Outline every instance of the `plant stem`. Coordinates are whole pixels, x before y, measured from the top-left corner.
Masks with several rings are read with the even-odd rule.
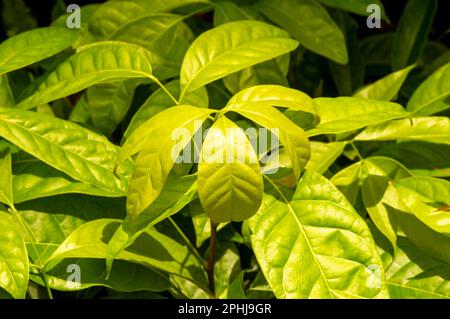
[[[355,144],[354,146],[354,142],[350,142],[350,144],[356,153],[356,154],[360,161],[363,161],[364,159],[360,153],[357,147],[356,146]]]
[[[210,223],[211,227],[211,231],[210,244],[208,256],[207,271],[210,290],[215,294],[215,290],[214,269],[215,259],[217,243],[217,224],[215,223],[211,220]]]
[[[54,299],[52,294],[50,286],[49,286],[46,273],[43,270],[41,273],[41,276],[44,282],[47,292],[49,299]]]
[[[152,76],[148,77],[155,82],[174,102],[176,106],[177,104],[178,106],[179,102],[170,92],[156,77]],[[180,99],[181,101],[181,98]]]

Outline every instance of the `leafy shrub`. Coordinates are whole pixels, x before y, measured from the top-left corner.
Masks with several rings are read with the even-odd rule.
[[[7,298],[45,298],[52,295],[79,298],[131,296],[154,298],[443,298],[450,297],[450,181],[450,57],[448,47],[433,38],[447,36],[433,24],[437,0],[409,0],[398,18],[389,19],[380,1],[270,0],[236,2],[197,0],[146,1],[142,0],[111,1],[81,6],[81,29],[65,27],[79,12],[66,13],[63,1],[57,1],[51,26],[42,28],[21,1],[4,1],[4,17],[15,14],[17,19],[3,19],[8,38],[0,44],[0,277],[0,296]],[[370,3],[380,10],[381,29],[370,31],[365,24]]]

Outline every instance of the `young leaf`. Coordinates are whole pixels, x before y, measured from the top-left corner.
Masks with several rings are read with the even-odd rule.
[[[250,102],[245,104],[236,104],[236,106],[230,105],[224,110],[236,112],[249,119],[259,125],[271,131],[280,141],[285,148],[290,158],[294,174],[296,181],[300,176],[301,172],[304,168],[311,155],[309,141],[304,131],[299,127],[293,123],[285,116],[275,108],[267,104],[266,105],[257,103],[255,104]]]
[[[450,107],[450,63],[448,63],[441,67],[436,71],[417,88],[407,105],[407,110],[414,113],[417,116],[424,116],[429,115],[443,111]]]
[[[405,140],[424,141],[434,143],[450,144],[450,119],[447,117],[421,117],[419,118],[405,119],[397,120],[373,126],[367,128],[355,137],[355,140],[364,141],[379,141],[394,140],[398,139]]]
[[[14,207],[13,193],[12,188],[12,175],[11,158],[11,154],[8,149],[0,152],[0,176],[3,176],[0,180],[0,203],[4,203],[10,207]]]
[[[340,97],[336,98],[320,98],[314,99],[316,104],[321,121],[319,125],[306,133],[310,136],[325,134],[336,134],[348,132],[362,128],[371,125],[394,119],[406,117],[408,114],[401,105],[395,103],[389,102],[348,97]]]
[[[408,65],[415,63],[422,53],[437,7],[437,0],[410,0],[407,3],[403,11],[396,30],[392,50],[392,66],[394,70],[398,70]]]
[[[293,89],[277,85],[257,85],[243,90],[233,96],[227,104],[227,107],[232,108],[238,108],[245,104],[250,103],[254,104],[269,105],[277,107],[283,107],[298,111],[302,111],[314,114],[316,114],[317,110],[313,100],[306,94],[300,91]]]
[[[264,0],[259,4],[261,12],[271,20],[286,30],[305,47],[310,50],[342,64],[346,64],[348,59],[344,36],[341,31],[333,20],[322,6],[314,0],[284,0],[275,2],[268,0]]]
[[[252,216],[258,209],[262,201],[263,189],[263,182],[259,164],[255,151],[243,131],[223,115],[216,121],[207,134],[201,150],[198,168],[198,192],[200,201],[207,215],[215,222],[242,221]]]
[[[140,47],[122,42],[106,41],[82,47],[78,49],[77,53],[61,64],[53,72],[49,74],[45,80],[32,95],[19,103],[18,108],[28,109],[78,92],[90,86],[104,82],[109,82],[133,78],[152,78],[151,58],[148,52],[144,49]]]
[[[117,148],[105,138],[79,126],[73,123],[35,112],[13,109],[0,108],[0,136],[14,144],[26,152],[75,179],[97,187],[102,190],[120,195],[126,191],[126,185],[114,175],[113,170],[117,155]]]
[[[379,80],[375,82],[364,87],[356,92],[353,96],[361,98],[381,100],[390,101],[396,97],[408,75],[415,65],[410,66],[390,74]]]
[[[267,194],[259,211],[250,221],[250,228],[253,233],[251,238],[254,251],[263,272],[277,298],[374,298],[387,296],[382,263],[371,234],[365,222],[356,212],[341,193],[325,178],[315,173],[306,172],[298,183],[296,191],[291,200],[280,194],[280,200]],[[372,270],[377,268],[379,276],[379,285],[371,285]]]
[[[227,23],[205,32],[194,41],[186,53],[181,69],[180,78],[180,84],[182,89],[181,98],[186,93],[194,90],[227,75],[245,68],[276,57],[291,51],[295,49],[298,45],[297,41],[290,39],[288,34],[284,31],[269,24],[257,21],[237,21]]]
[[[135,167],[132,178],[130,182],[127,200],[127,210],[128,214],[131,218],[135,218],[145,210],[157,197],[160,193],[175,162],[179,154],[190,141],[195,132],[200,129],[203,121],[211,114],[212,110],[184,105],[174,107],[170,108],[158,114],[140,126],[127,141],[123,147],[125,154],[130,154],[139,149],[141,148],[135,163]],[[121,157],[125,159],[129,156],[121,153]],[[129,153],[126,150],[130,148],[134,151]],[[134,140],[139,143],[133,144]]]
[[[28,286],[29,272],[29,267],[27,251],[19,228],[11,216],[7,213],[1,210],[0,211],[0,247],[1,251],[0,258],[0,287],[7,291],[13,298],[25,298]]]
[[[76,40],[76,33],[66,28],[50,27],[45,27],[24,32],[13,37],[9,38],[0,44],[0,75],[22,68],[51,56],[69,47]]]

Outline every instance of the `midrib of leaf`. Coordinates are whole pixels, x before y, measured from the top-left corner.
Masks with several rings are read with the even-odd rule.
[[[417,113],[427,107],[443,99],[450,94],[450,90],[448,90],[443,93],[432,99],[417,109],[411,112],[414,114]],[[423,94],[421,94],[422,96],[420,97],[423,97]]]
[[[335,299],[334,293],[328,283],[327,277],[326,277],[321,265],[320,264],[316,257],[316,255],[303,228],[302,224],[296,215],[290,203],[281,191],[279,190],[278,186],[273,183],[269,178],[264,175],[263,176],[276,190],[287,206],[290,213],[294,218],[300,231],[308,246],[308,248],[312,256],[314,261],[320,272],[322,279],[323,279],[327,289],[329,292],[332,299]],[[287,293],[286,292],[283,288],[285,294]]]
[[[265,37],[250,41],[243,44],[239,46],[233,48],[218,55],[214,57],[214,59],[209,61],[204,65],[202,67],[199,71],[197,71],[185,85],[182,93],[180,96],[180,101],[182,98],[186,94],[186,90],[197,76],[212,63],[219,59],[225,55],[230,54],[237,54],[234,52],[243,49],[244,49],[248,46],[252,47],[251,46],[258,43],[259,42],[274,39],[290,39],[290,38],[279,36],[271,36],[269,37]]]
[[[297,20],[286,14],[277,7],[275,6],[271,6],[271,10],[275,11],[289,20],[289,22],[295,25],[296,23],[297,25]],[[334,49],[336,47],[330,46],[328,45],[327,41],[321,41],[319,42],[329,49],[331,52],[335,52]],[[303,27],[308,30],[309,34],[314,36],[315,33],[312,30],[307,24],[304,24]]]

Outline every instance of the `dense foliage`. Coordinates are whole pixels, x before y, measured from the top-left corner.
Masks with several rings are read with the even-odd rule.
[[[370,298],[450,298],[450,51],[444,43],[449,32],[438,17],[440,3],[436,0],[411,0],[397,3],[392,17],[379,0],[271,0],[249,1],[167,0],[112,0],[84,5],[67,11],[63,1],[54,2],[51,26],[42,26],[41,16],[30,11],[24,1],[4,0],[2,10],[5,39],[0,45],[0,298],[8,298]]]

